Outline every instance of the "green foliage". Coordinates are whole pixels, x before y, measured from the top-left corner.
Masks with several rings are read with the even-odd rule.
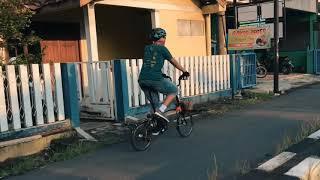
[[[35,34],[30,27],[31,23],[31,19],[35,12],[29,9],[26,5],[28,4],[32,4],[36,2],[36,0],[1,0],[0,3],[0,39],[3,39],[0,42],[0,47],[4,47],[10,49],[14,49],[16,52],[15,56],[17,57],[17,61],[15,61],[15,64],[20,63],[26,63],[41,62],[41,56],[39,61],[39,57],[41,54],[39,50],[37,53],[32,54],[28,54],[27,50],[24,54],[22,51],[18,51],[18,49],[28,49],[29,47],[39,43],[41,39],[37,36]]]
[[[25,55],[21,54],[16,57],[16,60],[9,64],[15,65],[22,64],[38,64],[42,62],[42,55],[40,54],[31,54]]]
[[[34,13],[29,9],[25,6],[25,4],[34,2],[32,1],[34,0],[1,0],[0,3],[0,36],[7,44],[9,40],[10,41],[18,40],[22,41],[24,34],[24,30],[30,26],[31,22],[31,18]]]

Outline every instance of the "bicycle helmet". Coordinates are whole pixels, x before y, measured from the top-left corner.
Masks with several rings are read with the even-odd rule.
[[[164,29],[160,28],[156,28],[152,29],[152,31],[150,35],[150,39],[153,41],[156,41],[160,39],[161,38],[165,38],[166,36],[166,31]]]

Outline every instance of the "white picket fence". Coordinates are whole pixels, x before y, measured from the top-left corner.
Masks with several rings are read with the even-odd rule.
[[[65,120],[64,103],[62,85],[62,81],[60,64],[44,64],[40,65],[36,64],[29,65],[8,65],[3,68],[0,67],[0,132],[15,131],[25,128],[41,126],[59,121]]]
[[[182,81],[181,88],[181,93],[182,97],[194,96],[198,95],[211,93],[220,91],[224,91],[230,89],[230,59],[229,55],[219,55],[215,56],[207,56],[187,57],[177,58],[178,62],[191,74],[190,78],[186,81]],[[143,63],[143,59],[127,59],[126,62],[127,77],[128,83],[128,87],[129,107],[136,107],[147,104],[146,98],[143,92],[140,88],[138,82],[139,73]],[[167,62],[166,61],[162,72],[173,78],[174,83],[178,84],[178,78],[181,74],[181,72],[173,67],[174,66]],[[164,97],[161,93],[160,100],[163,100]]]

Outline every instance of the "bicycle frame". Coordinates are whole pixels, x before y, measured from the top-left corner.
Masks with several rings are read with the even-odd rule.
[[[177,93],[175,100],[176,98],[176,109],[175,107],[176,112],[182,112],[181,101],[180,102],[181,90],[181,80],[185,80],[187,79],[183,78],[183,76],[180,76],[178,79],[178,85],[177,83],[178,91],[178,95]],[[156,113],[156,108],[154,103],[152,99],[153,98],[151,94],[151,90],[149,88],[149,95],[151,99],[151,102],[150,103],[154,114],[155,111]],[[170,81],[172,81],[171,77],[168,76],[164,74],[163,76],[166,78],[170,79]]]
[[[181,91],[181,87],[180,89],[181,85],[181,81],[179,77],[179,84],[177,86],[179,90],[178,89],[178,94],[176,96],[176,109],[175,107],[176,112],[182,112],[181,101],[180,102]]]
[[[153,113],[148,115],[147,114],[147,118],[139,124],[137,123],[131,131],[132,135],[131,136],[131,141],[130,141],[134,149],[138,151],[143,151],[150,147],[153,133],[156,129],[157,132],[157,136],[160,132],[163,133],[167,128],[168,130],[168,125],[167,121],[157,121],[160,119]],[[180,89],[179,90],[176,96],[176,107],[175,109],[178,116],[177,115],[176,124],[176,128],[178,132],[181,137],[187,137],[191,134],[193,127],[192,116],[185,117],[186,114],[183,107],[184,107],[182,102],[180,99],[181,93],[180,84],[181,80],[187,80],[181,76],[179,78],[179,84],[176,86]],[[152,89],[146,87],[149,92],[151,102],[150,102],[152,107],[154,111],[156,110],[155,105],[152,98],[153,98],[152,94]],[[142,146],[136,142],[143,142]],[[185,132],[185,127],[189,128]]]

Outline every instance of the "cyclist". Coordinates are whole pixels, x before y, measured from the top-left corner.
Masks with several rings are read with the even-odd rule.
[[[166,31],[161,28],[156,28],[151,31],[150,37],[152,44],[146,46],[144,50],[144,55],[142,68],[140,73],[138,82],[141,88],[144,92],[148,100],[156,106],[159,104],[159,92],[167,96],[161,105],[155,108],[157,112],[152,112],[161,119],[170,122],[164,114],[165,111],[174,99],[177,93],[177,86],[169,80],[163,76],[162,70],[165,60],[167,60],[176,68],[183,72],[183,76],[187,77],[190,75],[176,60],[165,46],[166,38]]]

